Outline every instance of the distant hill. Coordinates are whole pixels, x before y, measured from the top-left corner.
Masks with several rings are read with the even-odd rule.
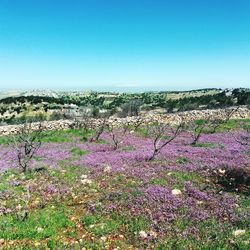
[[[43,91],[7,92],[2,92],[0,98],[0,121],[3,123],[17,123],[25,121],[28,118],[38,120],[54,120],[69,117],[83,109],[88,110],[89,115],[94,116],[101,112],[110,112],[110,113],[124,116],[129,115],[134,115],[141,111],[148,111],[161,108],[161,112],[172,112],[201,109],[210,108],[218,108],[241,105],[250,105],[250,89],[239,88],[233,89],[219,89],[213,88],[211,89],[202,89],[186,91],[165,91],[155,92],[133,93],[96,92],[88,91],[90,92],[71,91],[67,92],[63,91],[51,91],[47,90]]]

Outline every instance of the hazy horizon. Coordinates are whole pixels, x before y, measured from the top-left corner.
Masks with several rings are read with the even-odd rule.
[[[151,92],[163,92],[174,91],[181,92],[198,90],[207,89],[223,89],[221,90],[229,89],[233,89],[231,88],[205,88],[207,87],[201,88],[181,88],[183,89],[177,88],[171,88],[167,89],[161,88],[154,88],[156,89],[150,88],[128,88],[130,87],[124,88],[116,88],[112,87],[100,88],[83,88],[79,87],[73,88],[69,87],[57,88],[52,88],[4,88],[0,88],[0,92],[15,92],[44,91],[66,92],[86,92],[90,91],[97,92],[107,92],[126,93],[130,93]],[[239,88],[249,88],[247,87],[236,87]]]

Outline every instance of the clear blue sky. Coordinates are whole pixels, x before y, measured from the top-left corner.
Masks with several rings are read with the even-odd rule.
[[[0,0],[0,89],[49,88],[60,89],[133,90],[181,89],[215,87],[250,87],[250,0],[244,0],[73,0]]]

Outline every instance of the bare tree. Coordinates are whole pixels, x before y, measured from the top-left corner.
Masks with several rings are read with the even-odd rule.
[[[122,125],[123,131],[123,135],[125,135],[129,129],[131,125],[131,122],[129,121],[124,121]]]
[[[250,125],[242,124],[242,128],[243,132],[242,134],[236,135],[232,133],[231,133],[233,137],[236,141],[237,142],[242,145],[245,146],[250,146]]]
[[[13,137],[11,141],[14,148],[16,152],[17,162],[18,160],[18,166],[23,170],[21,171],[26,172],[28,170],[30,162],[40,147],[41,145],[43,135],[44,136],[43,132],[43,128],[41,123],[40,122],[36,128],[32,128],[32,123],[25,123],[22,127],[19,133]]]
[[[133,122],[133,126],[135,129],[136,130],[143,124],[145,123],[145,119],[143,117],[139,116],[138,117],[137,116]]]
[[[113,143],[114,149],[115,150],[117,150],[122,141],[122,139],[119,133],[117,133],[115,126],[112,124],[108,124],[107,128],[108,127],[109,136],[110,134]]]
[[[83,132],[88,132],[88,131],[92,126],[91,118],[87,116],[80,116],[75,118],[73,124],[72,123],[71,128],[76,129],[82,129],[85,131]]]
[[[153,143],[153,152],[151,156],[150,156],[148,160],[150,161],[154,159],[161,151],[161,150],[174,140],[176,138],[179,136],[183,129],[184,125],[183,121],[181,121],[177,127],[173,127],[168,124],[160,123],[155,126],[149,128],[149,131],[150,133],[153,137],[154,138]]]
[[[214,133],[216,132],[219,127],[223,124],[227,123],[230,120],[234,113],[238,111],[239,109],[239,107],[231,109],[230,108],[226,109],[224,109],[225,113],[225,117],[218,118],[214,119],[209,119],[209,127],[211,128],[211,132]]]
[[[87,109],[82,108],[77,112],[72,115],[71,118],[74,122],[71,124],[70,128],[77,129],[83,129],[85,133],[86,132],[90,129],[92,124],[91,121],[91,116]]]
[[[132,100],[130,100],[130,101],[122,105],[122,110],[120,114],[121,117],[134,116],[138,116],[140,112],[140,107],[141,107],[143,103],[142,100],[136,99]]]
[[[211,115],[206,119],[203,120],[203,119],[193,121],[188,124],[188,131],[190,131],[192,135],[193,140],[191,144],[192,145],[196,145],[198,142],[202,134],[205,130],[206,128],[209,132],[214,133],[215,133],[218,128],[222,125],[229,121],[233,115],[239,108],[238,106],[237,108],[231,109],[225,109],[225,116],[223,117],[219,117],[214,119],[212,115]]]
[[[186,126],[188,126],[188,130],[191,132],[192,138],[193,139],[191,145],[193,145],[193,146],[197,144],[201,136],[204,131],[205,127],[206,128],[208,121],[206,120],[196,120],[191,122]]]
[[[100,138],[100,137],[105,130],[107,127],[108,129],[108,119],[107,117],[103,117],[98,119],[99,123],[97,124],[96,125],[95,135],[90,139],[90,142],[98,141]]]

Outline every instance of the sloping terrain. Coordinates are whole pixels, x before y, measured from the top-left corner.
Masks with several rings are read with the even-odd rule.
[[[32,170],[22,174],[17,168],[15,150],[6,144],[6,138],[1,140],[0,155],[0,248],[7,249],[172,249],[249,249],[250,245],[250,212],[249,184],[247,179],[240,182],[227,178],[230,171],[235,170],[248,171],[250,164],[249,146],[240,144],[236,139],[243,133],[236,131],[230,133],[223,131],[211,134],[203,134],[195,147],[190,145],[192,140],[190,134],[183,133],[163,149],[154,160],[148,161],[153,149],[151,136],[143,127],[136,130],[130,130],[124,135],[120,129],[114,131],[119,144],[115,151],[110,133],[104,132],[98,142],[89,142],[94,131],[71,130],[49,133],[43,139],[43,144],[33,159],[31,165]]]

